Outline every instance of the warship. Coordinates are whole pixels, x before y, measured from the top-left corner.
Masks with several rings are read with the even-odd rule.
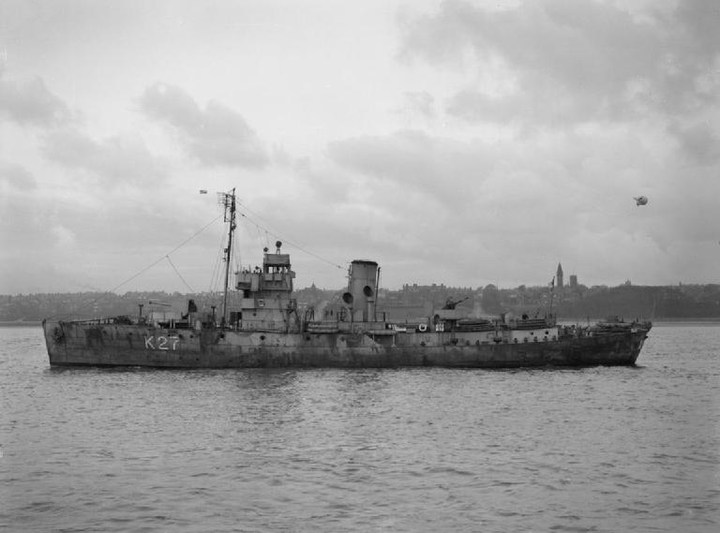
[[[471,317],[451,300],[419,320],[390,320],[378,301],[380,267],[377,262],[363,259],[350,262],[347,289],[342,294],[339,305],[319,309],[298,306],[293,294],[294,273],[289,254],[282,252],[282,243],[278,240],[274,252],[265,247],[262,266],[235,271],[236,304],[229,309],[231,251],[237,211],[234,190],[222,195],[228,229],[228,244],[224,250],[225,268],[221,316],[199,311],[192,299],[180,313],[151,313],[134,317],[123,316],[80,320],[44,319],[42,325],[51,366],[133,366],[167,368],[263,368],[284,367],[307,368],[388,368],[426,366],[472,368],[565,367],[605,365],[634,365],[652,326],[648,321],[614,319],[586,325],[562,325],[550,312],[540,317],[513,317],[509,314],[494,318]]]

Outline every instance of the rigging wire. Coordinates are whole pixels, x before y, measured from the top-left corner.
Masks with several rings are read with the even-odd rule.
[[[223,272],[222,264],[224,260],[224,253],[223,251],[226,246],[226,236],[224,233],[220,238],[220,245],[218,248],[215,263],[210,281],[209,290],[210,293],[214,293],[219,291],[221,287]]]
[[[224,263],[226,259],[225,251],[228,245],[228,234],[221,234],[220,241],[211,277],[208,288],[208,292],[212,295],[224,292]],[[233,252],[229,266],[231,273],[236,271],[240,268],[239,253],[240,255],[239,247],[233,245],[237,239],[233,238],[233,244],[232,248]]]
[[[218,279],[220,267],[221,255],[218,250],[213,268],[211,272],[211,275],[207,289],[207,292],[214,293],[219,283]]]
[[[199,235],[223,216],[219,215],[205,226],[193,234],[174,248],[169,252],[151,264],[127,279],[107,292],[114,292],[121,287],[140,276],[142,274],[146,272],[172,254]]]
[[[203,227],[191,235],[168,252],[147,266],[126,279],[91,302],[90,305],[96,303],[109,293],[113,293],[123,286],[134,280],[164,260],[168,261],[178,277],[193,294],[195,291],[182,276],[172,261],[170,255],[177,251],[206,230],[226,214],[222,213],[213,219]],[[253,225],[258,233],[258,237],[262,238],[264,232],[266,244],[269,248],[269,234],[277,240],[281,240],[308,255],[339,269],[344,270],[344,267],[308,250],[302,246],[282,237],[261,224],[238,209],[237,211],[239,215]],[[222,260],[221,253],[224,246],[221,247],[216,263],[211,281],[210,293],[214,292],[213,287],[217,287],[220,282],[220,273]],[[240,253],[236,247],[235,253],[236,257],[231,257],[231,263],[233,262],[240,267]],[[243,211],[252,212],[249,208],[243,206]],[[221,244],[225,244],[225,235],[223,235]]]
[[[182,276],[175,265],[172,261],[169,255],[164,256],[168,261],[175,272],[179,278],[185,285],[190,291],[190,293],[194,293],[195,291],[194,290],[187,282]]]
[[[346,268],[316,254],[278,235],[260,224],[248,216],[243,211],[238,210],[239,215],[246,219],[251,223],[255,225],[259,232],[262,228],[266,235],[272,235],[275,239],[280,240],[309,255],[332,266],[342,270]]]
[[[104,292],[85,305],[84,307],[92,306],[120,288],[124,285],[135,279],[161,262],[166,259],[168,260],[178,276],[193,293],[192,289],[182,277],[175,266],[170,259],[170,255],[178,250],[202,233],[223,216],[220,214],[199,230],[194,233],[175,247],[169,252],[128,278],[124,281],[113,288]],[[58,316],[65,316],[63,315],[55,315]]]

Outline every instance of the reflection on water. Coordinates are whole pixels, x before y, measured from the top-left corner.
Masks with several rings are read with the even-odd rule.
[[[0,328],[0,372],[3,419],[1,471],[4,481],[0,525],[12,531],[486,531],[713,531],[718,529],[720,450],[720,327],[685,325],[654,328],[636,367],[498,371],[429,369],[367,370],[184,370],[49,368],[39,328]]]

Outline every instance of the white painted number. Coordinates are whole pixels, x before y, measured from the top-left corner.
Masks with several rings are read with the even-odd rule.
[[[145,348],[147,349],[156,350],[154,349],[165,351],[172,350],[176,350],[179,342],[179,336],[157,336],[156,340],[158,345],[154,345],[155,337],[151,335],[151,336],[145,338]]]

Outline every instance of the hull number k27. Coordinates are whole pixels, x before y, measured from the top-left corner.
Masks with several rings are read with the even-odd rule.
[[[165,337],[167,336],[156,336],[153,335],[145,337],[145,348],[152,350],[164,350],[162,351],[176,350],[179,343],[179,337],[173,336]]]

